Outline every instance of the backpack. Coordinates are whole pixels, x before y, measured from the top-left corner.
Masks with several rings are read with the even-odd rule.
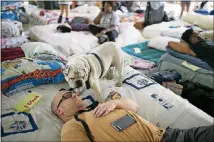
[[[88,22],[87,18],[81,17],[74,17],[71,22],[71,24],[87,24]]]
[[[147,8],[146,6],[145,16],[144,27],[148,26],[149,25],[160,23],[162,22],[164,15],[164,5],[159,7],[157,10],[152,9],[151,4],[150,2],[147,2]]]
[[[201,83],[195,83],[187,80],[182,83],[183,86],[183,90],[181,96],[182,97],[188,100],[189,102],[205,112],[211,116],[214,117],[214,89],[208,87],[200,84]]]

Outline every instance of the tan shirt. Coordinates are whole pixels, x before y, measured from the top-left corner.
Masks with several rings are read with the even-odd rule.
[[[141,117],[131,112],[119,109],[118,109],[116,110],[115,110],[105,117],[95,118],[92,112],[87,112],[83,114],[82,113],[79,117],[87,123],[91,131],[91,133],[94,139],[94,141],[145,141],[153,141],[157,142],[161,141],[162,138],[165,131],[166,130],[160,129],[152,124],[145,120]],[[74,119],[73,119],[64,124],[64,125],[61,132],[61,141],[90,141],[87,136],[85,132],[85,130],[81,123],[82,122],[78,122]],[[121,132],[116,131],[110,124],[116,120],[126,115],[127,114],[132,114],[132,116],[136,119],[137,123],[135,123]]]

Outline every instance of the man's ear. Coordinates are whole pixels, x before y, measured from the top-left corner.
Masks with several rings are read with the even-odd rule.
[[[55,111],[58,116],[60,116],[64,114],[63,110],[59,108],[58,107]]]

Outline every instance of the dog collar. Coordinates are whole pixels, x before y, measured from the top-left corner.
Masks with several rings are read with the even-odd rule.
[[[100,58],[96,53],[89,53],[95,56],[99,62],[101,67],[101,71],[100,78],[102,77],[104,69],[103,63]]]
[[[89,89],[90,89],[90,86],[89,79],[84,83],[86,84],[86,88]]]
[[[101,67],[101,73],[100,78],[101,78],[103,74],[104,68],[103,64],[99,56],[95,53],[88,53],[86,54],[91,54],[95,56],[99,62]],[[85,82],[87,90],[88,89],[90,89],[89,77],[88,80]]]

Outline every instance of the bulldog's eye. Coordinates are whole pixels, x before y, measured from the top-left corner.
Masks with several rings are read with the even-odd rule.
[[[74,80],[76,78],[70,78],[70,80]]]

